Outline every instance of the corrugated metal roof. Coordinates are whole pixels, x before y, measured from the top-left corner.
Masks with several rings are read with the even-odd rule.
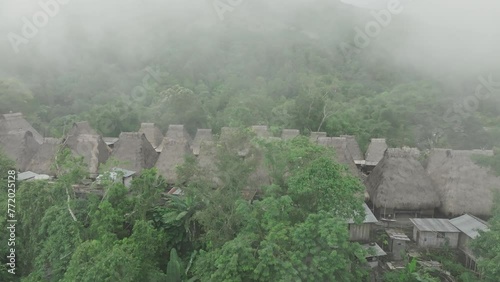
[[[467,214],[458,217],[450,220],[450,223],[453,225],[468,236],[473,239],[479,236],[479,234],[478,230],[487,231],[489,230],[487,223],[471,215]]]
[[[28,180],[31,179],[35,178],[38,174],[30,171],[26,171],[26,172],[19,173],[17,176],[17,180],[20,181]]]
[[[378,245],[379,244],[373,243],[373,245],[368,244],[362,245],[362,248],[366,250],[368,252],[365,256],[365,257],[384,256],[388,254]]]
[[[363,202],[363,206],[365,211],[365,218],[363,222],[364,223],[374,223],[378,222],[377,218],[374,215],[370,209],[365,202],[364,204]],[[354,223],[354,221],[353,219],[349,219],[348,222],[350,224]]]
[[[440,232],[452,232],[452,233],[456,232],[456,233],[460,232],[456,227],[452,225],[448,219],[423,218],[414,218],[410,219],[417,229],[421,231]]]

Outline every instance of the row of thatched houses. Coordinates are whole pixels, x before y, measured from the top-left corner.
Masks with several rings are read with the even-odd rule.
[[[473,155],[493,155],[491,150],[474,150],[466,151],[442,149],[432,149],[425,157],[418,149],[402,148],[388,148],[385,139],[372,139],[364,156],[354,136],[327,137],[325,132],[314,132],[309,136],[312,142],[334,149],[337,161],[345,165],[352,174],[360,179],[366,186],[366,199],[379,219],[390,222],[403,218],[434,216],[436,212],[448,217],[457,216],[467,213],[482,217],[491,215],[493,190],[500,189],[500,179],[474,162]],[[152,123],[142,123],[139,132],[124,132],[117,138],[103,138],[86,122],[75,123],[69,132],[61,139],[43,137],[26,121],[20,113],[0,115],[0,145],[5,153],[16,162],[18,170],[50,175],[54,174],[53,166],[57,151],[63,146],[69,148],[76,155],[83,156],[92,178],[97,176],[99,165],[112,158],[120,162],[120,167],[135,172],[154,167],[172,184],[176,182],[176,166],[183,163],[186,155],[193,155],[197,157],[200,165],[208,171],[213,170],[214,138],[211,129],[199,129],[193,140],[182,125],[170,125],[165,134]],[[260,184],[268,183],[269,175],[262,164],[252,177],[261,180]],[[254,126],[250,128],[259,136],[265,138],[272,138],[267,126]],[[280,139],[288,140],[299,135],[299,131],[294,129],[284,129]],[[235,129],[222,127],[220,140],[231,134]],[[243,144],[237,153],[244,158],[249,151]]]

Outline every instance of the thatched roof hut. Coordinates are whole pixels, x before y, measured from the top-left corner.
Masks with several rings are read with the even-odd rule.
[[[292,139],[296,137],[300,134],[300,131],[296,129],[283,129],[281,137],[284,140],[288,140]]]
[[[212,131],[211,129],[198,129],[195,137],[191,146],[192,151],[195,156],[197,156],[200,154],[200,150],[202,143],[208,142],[211,143],[214,141]]]
[[[365,160],[358,143],[354,136],[348,135],[342,135],[340,136],[346,138],[347,142],[347,147],[355,163],[358,165],[364,164],[364,160]]]
[[[336,154],[335,154],[337,162],[347,166],[350,172],[353,176],[360,177],[360,173],[356,166],[352,157],[347,147],[347,142],[346,138],[342,137],[319,137],[317,142],[320,145],[334,149]]]
[[[177,180],[176,166],[184,163],[185,157],[186,155],[191,154],[190,145],[191,142],[190,137],[183,125],[170,125],[166,135],[161,144],[162,150],[155,166],[158,170],[166,179],[168,183],[174,184]]]
[[[317,143],[319,137],[327,137],[327,136],[326,132],[311,132],[310,135],[310,141],[314,143]]]
[[[147,139],[155,149],[160,147],[161,143],[162,142],[164,137],[161,130],[153,123],[141,123],[141,125],[139,131],[140,133],[144,133]]]
[[[144,169],[148,169],[153,167],[157,161],[158,155],[154,148],[146,138],[145,134],[133,132],[124,132],[120,134],[119,139],[115,144],[111,156],[124,164],[120,164],[120,167],[130,170],[138,172]]]
[[[368,166],[375,166],[381,161],[384,156],[384,152],[388,147],[386,143],[386,139],[382,138],[372,138],[366,153],[365,164]]]
[[[19,171],[23,171],[27,170],[27,168],[32,158],[38,150],[40,145],[35,139],[33,133],[30,131],[22,131],[12,132],[12,131],[8,134],[0,134],[0,147],[2,147],[3,151],[6,155],[8,157],[16,163],[16,167]]]
[[[215,141],[207,139],[204,139],[200,144],[198,151],[197,159],[199,167],[203,170],[203,173],[211,180],[215,187],[222,182],[220,180],[217,176],[217,165],[215,164],[217,153],[217,146]]]
[[[395,149],[391,148],[386,150],[382,159],[365,181],[365,185],[372,201],[376,208],[382,209],[411,210],[417,211],[434,209],[440,205],[439,195],[430,178],[421,164],[418,159],[419,153],[418,149]]]
[[[110,150],[103,140],[101,136],[97,135],[84,134],[75,135],[69,137],[64,141],[66,146],[71,149],[74,154],[78,156],[83,156],[85,162],[87,166],[92,177],[96,177],[98,174],[98,169],[100,164],[105,163],[108,159],[110,155]]]
[[[255,125],[251,127],[252,131],[256,133],[257,136],[263,138],[267,138],[271,136],[268,130],[268,126],[264,125]]]
[[[24,132],[28,131],[32,133],[34,139],[40,144],[43,142],[43,136],[37,132],[25,118],[24,118],[22,113],[12,113],[10,114],[6,114],[0,115],[0,134],[6,134],[13,133]]]
[[[39,147],[36,153],[31,160],[29,164],[27,169],[36,173],[40,174],[55,175],[55,171],[52,170],[52,167],[55,162],[55,159],[60,147],[62,140],[57,138],[44,138],[43,143]]]
[[[237,128],[229,127],[222,127],[220,136],[219,141],[231,147],[234,147],[240,157],[244,157],[247,156],[250,150],[249,140],[246,138],[249,137]]]
[[[93,135],[99,135],[90,125],[87,121],[83,121],[81,122],[77,122],[73,123],[73,125],[71,129],[68,133],[68,137],[71,136],[77,136],[82,134]]]
[[[476,164],[473,159],[474,155],[484,155],[489,156],[493,155],[493,151],[474,150],[466,151],[442,149],[433,149],[430,152],[427,162],[427,171],[436,187],[441,198],[442,204],[440,209],[446,216],[453,216],[468,213],[478,216],[490,216],[491,212],[494,190],[500,190],[500,178],[495,176],[489,172],[489,169]]]

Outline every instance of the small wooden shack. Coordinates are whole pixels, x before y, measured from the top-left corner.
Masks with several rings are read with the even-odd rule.
[[[388,251],[391,255],[393,260],[398,261],[403,260],[407,251],[407,243],[411,241],[408,237],[402,230],[394,229],[386,229],[386,233],[389,238],[387,244],[388,242]]]
[[[448,219],[426,218],[413,218],[410,219],[414,226],[413,229],[413,239],[417,244],[417,246],[425,248],[438,248],[442,247],[447,246],[451,248],[457,248],[460,231],[456,227],[452,225]]]
[[[460,232],[458,244],[458,249],[463,253],[462,261],[465,266],[473,271],[477,272],[477,258],[470,247],[470,243],[480,235],[479,231],[488,231],[489,227],[488,223],[470,214],[466,214],[459,217],[451,219],[450,223],[456,227]]]
[[[349,237],[351,241],[366,242],[370,241],[371,232],[374,224],[378,222],[378,221],[368,206],[363,202],[363,206],[365,213],[365,218],[361,224],[356,224],[353,219],[348,220],[348,226],[350,237]]]
[[[387,255],[387,253],[376,243],[372,242],[372,243],[365,244],[361,246],[366,252],[365,258],[370,268],[375,268],[379,266],[380,258]]]

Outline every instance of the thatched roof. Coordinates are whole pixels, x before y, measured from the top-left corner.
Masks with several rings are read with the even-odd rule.
[[[268,126],[264,125],[255,125],[251,127],[252,131],[255,132],[258,137],[266,138],[270,137],[270,134],[268,130]]]
[[[487,151],[477,150],[465,151],[441,149],[433,149],[430,153],[427,162],[427,171],[438,191],[441,198],[442,204],[440,208],[443,213],[449,216],[460,215],[465,213],[469,213],[478,216],[490,216],[491,212],[493,197],[492,190],[500,190],[500,178],[495,176],[489,172],[489,169],[478,165],[472,159],[473,155],[485,155],[489,156],[493,155],[493,151]]]
[[[390,208],[406,210],[416,210],[437,208],[440,204],[439,195],[429,176],[419,161],[416,149],[391,149],[386,150],[383,158],[370,174],[365,182],[371,200],[377,208]]]
[[[27,169],[36,173],[43,174],[53,175],[56,173],[52,169],[52,165],[54,164],[56,156],[60,147],[62,140],[55,138],[44,138],[43,143],[39,147],[36,153],[31,160],[29,164]]]
[[[40,145],[35,139],[32,132],[28,131],[22,131],[12,132],[12,131],[8,134],[0,134],[0,146],[5,154],[16,163],[16,168],[21,171],[27,170],[27,168],[32,158],[36,153]]]
[[[369,166],[376,166],[383,157],[385,151],[388,147],[386,143],[386,140],[382,138],[372,138],[366,153],[365,164]]]
[[[236,148],[238,151],[238,155],[241,157],[246,157],[249,152],[249,147],[250,147],[248,143],[249,140],[238,140],[240,136],[239,137],[240,132],[238,128],[228,127],[222,127],[220,136],[219,141],[226,144],[227,146],[230,142],[232,146],[236,146]],[[235,142],[239,142],[236,145]]]
[[[335,154],[337,162],[341,164],[346,165],[353,176],[360,177],[360,173],[356,166],[352,157],[347,147],[347,142],[346,138],[342,137],[319,137],[317,142],[320,145],[334,149],[336,154]]]
[[[213,140],[212,130],[210,129],[198,129],[195,137],[191,146],[192,151],[194,155],[198,156],[200,154],[200,150],[202,143],[207,142],[208,142],[212,143],[214,139]]]
[[[327,137],[327,136],[326,132],[311,132],[310,135],[310,141],[314,143],[317,143],[319,137]]]
[[[14,113],[10,114],[6,114],[0,115],[0,134],[6,134],[19,132],[23,131],[24,132],[28,131],[32,133],[34,139],[40,144],[43,142],[43,136],[36,131],[26,119],[25,120],[22,113]]]
[[[147,139],[155,149],[159,147],[164,137],[161,130],[153,123],[141,123],[141,126],[139,130],[140,133],[144,133]]]
[[[166,178],[168,183],[174,184],[177,179],[176,166],[184,163],[185,157],[187,154],[191,154],[190,145],[190,138],[183,125],[170,125],[165,138],[164,139],[161,144],[162,150],[155,166],[162,175]]]
[[[197,158],[199,167],[201,168],[207,177],[211,179],[212,182],[215,186],[221,183],[220,179],[217,176],[217,165],[214,163],[216,159],[217,151],[216,143],[212,140],[205,140],[200,143]]]
[[[78,156],[83,156],[86,164],[92,177],[98,175],[98,168],[101,163],[105,163],[108,159],[110,155],[110,150],[103,140],[101,136],[97,135],[81,134],[76,136],[72,136],[65,141],[66,146],[71,149],[74,154]]]
[[[124,132],[120,134],[119,139],[115,144],[111,156],[124,164],[120,164],[120,167],[138,172],[144,169],[148,169],[153,167],[157,161],[158,155],[157,153],[150,143],[146,138],[145,134],[133,132]]]
[[[300,134],[300,131],[296,129],[283,129],[281,137],[284,140],[288,140],[292,139],[296,137]]]
[[[87,121],[84,121],[80,122],[75,122],[72,127],[70,131],[68,132],[68,136],[76,136],[81,134],[94,135],[99,135],[90,125]]]
[[[347,142],[347,147],[353,159],[356,164],[360,164],[364,163],[364,157],[362,153],[358,143],[354,136],[348,135],[344,135],[340,136],[346,138]]]

